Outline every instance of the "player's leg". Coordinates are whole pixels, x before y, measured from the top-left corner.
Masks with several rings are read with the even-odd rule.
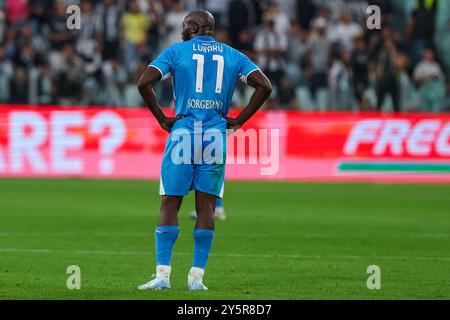
[[[138,287],[141,290],[158,290],[168,288],[170,287],[171,259],[174,245],[178,237],[179,232],[178,221],[178,214],[183,198],[182,196],[162,196],[159,223],[155,230],[156,267],[156,278]]]
[[[195,202],[197,214],[197,218],[195,226],[195,229],[207,229],[214,230],[214,213],[216,205],[216,196],[196,190],[195,193]]]
[[[188,276],[188,288],[191,290],[207,290],[203,283],[203,278],[204,272],[211,248],[214,236],[214,224],[215,220],[214,215],[216,203],[216,199],[222,197],[223,193],[224,172],[225,164],[216,164],[206,165],[197,165],[194,176],[194,187],[196,191],[196,201],[197,219],[194,231],[194,254],[193,265]]]
[[[162,161],[160,187],[160,193],[162,196],[159,222],[155,230],[156,264],[156,278],[138,288],[142,290],[159,290],[165,288],[170,288],[171,261],[173,248],[179,234],[178,219],[178,214],[184,195],[188,194],[190,188],[193,180],[193,169],[191,164],[174,164],[170,156],[172,145],[169,140],[166,146],[166,151]]]
[[[196,204],[197,219],[193,233],[194,243],[194,249],[193,264],[188,276],[188,286],[190,290],[207,290],[203,283],[203,278],[204,272],[211,248],[214,236],[214,214],[216,203],[216,196],[196,190],[195,196]]]
[[[178,237],[179,232],[178,221],[178,214],[183,198],[180,196],[162,196],[160,215],[159,223],[155,230],[156,263],[157,275],[161,276],[165,275],[169,278],[171,269],[171,262],[173,247]]]
[[[161,203],[160,216],[158,226],[178,226],[178,213],[182,204],[183,196],[171,196],[163,195]]]
[[[194,231],[194,254],[193,265],[188,276],[188,288],[191,290],[207,290],[203,283],[203,278],[204,272],[211,248],[214,235],[214,214],[216,203],[216,198],[223,198],[226,151],[226,132],[209,132],[213,136],[209,137],[206,132],[203,138],[203,151],[210,147],[209,141],[215,141],[214,147],[211,151],[210,156],[205,158],[205,152],[202,152],[204,162],[195,166],[194,171],[193,189],[196,189],[196,200],[197,220]]]

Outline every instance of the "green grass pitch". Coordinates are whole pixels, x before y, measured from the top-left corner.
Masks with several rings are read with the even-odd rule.
[[[450,299],[450,185],[408,185],[226,182],[225,204],[228,220],[216,223],[216,236],[205,276],[205,284],[211,289],[207,292],[189,292],[186,288],[187,273],[191,264],[193,244],[192,235],[193,222],[187,215],[193,208],[193,196],[186,198],[180,213],[180,236],[175,246],[171,282],[173,289],[159,292],[139,292],[136,287],[147,281],[154,270],[154,229],[159,211],[158,183],[145,181],[50,180],[2,179],[0,183],[0,299]],[[66,269],[69,265],[78,265],[81,269],[81,290],[68,290]],[[366,285],[368,265],[378,265],[381,269],[381,290],[369,290]]]

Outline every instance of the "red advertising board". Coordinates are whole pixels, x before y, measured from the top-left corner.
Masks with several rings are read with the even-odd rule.
[[[290,111],[260,111],[241,129],[228,137],[227,179],[256,180],[297,180],[450,183],[450,115],[414,114],[346,113],[317,113]],[[161,129],[146,109],[115,109],[103,108],[0,106],[0,177],[71,177],[158,179],[162,154],[168,134]]]

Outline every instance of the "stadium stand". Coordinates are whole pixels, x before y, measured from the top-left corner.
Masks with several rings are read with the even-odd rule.
[[[99,105],[137,107],[143,105],[135,84],[148,62],[164,48],[180,39],[181,24],[188,11],[201,8],[211,11],[215,15],[217,26],[217,39],[237,48],[255,60],[271,78],[274,89],[268,109],[411,111],[443,112],[450,110],[450,55],[446,54],[450,49],[450,2],[445,0],[285,0],[271,1],[241,0],[44,0],[37,1],[16,0],[0,0],[0,104],[76,105]],[[366,10],[369,5],[379,5],[382,13],[382,30],[368,30],[366,26]],[[81,7],[81,30],[68,30],[66,7],[73,4]],[[170,79],[162,82],[156,91],[162,105],[170,106],[172,102]],[[234,106],[239,107],[249,98],[249,89],[239,86],[234,97]]]

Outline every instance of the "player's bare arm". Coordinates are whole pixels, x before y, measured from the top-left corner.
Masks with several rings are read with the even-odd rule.
[[[255,90],[250,99],[248,104],[235,119],[227,116],[223,117],[228,121],[227,128],[230,129],[237,130],[247,121],[251,118],[256,111],[259,110],[264,103],[269,97],[272,91],[272,86],[270,81],[261,70],[256,70],[248,75],[247,80],[247,84],[255,88]]]
[[[165,131],[169,132],[174,123],[182,117],[167,117],[163,112],[160,106],[157,101],[155,93],[153,88],[156,83],[162,78],[161,73],[155,67],[149,66],[146,70],[141,76],[138,82],[138,89],[146,105],[152,113],[157,120],[160,125]]]

